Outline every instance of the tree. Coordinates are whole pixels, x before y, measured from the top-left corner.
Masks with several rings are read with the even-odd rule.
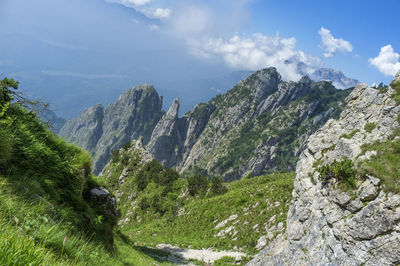
[[[14,99],[15,91],[16,89],[17,91],[19,82],[15,81],[12,79],[4,78],[4,79],[0,81],[0,105],[3,106]]]
[[[207,177],[201,176],[192,176],[188,178],[188,188],[190,195],[194,196],[195,195],[206,192],[208,188],[208,181]]]
[[[214,195],[218,195],[226,193],[229,190],[223,185],[223,181],[222,178],[213,176],[211,183],[211,191]]]

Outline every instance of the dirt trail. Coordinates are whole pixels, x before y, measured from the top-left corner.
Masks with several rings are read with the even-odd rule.
[[[236,261],[240,261],[242,256],[243,257],[247,255],[243,252],[227,251],[214,251],[210,249],[203,249],[199,250],[195,249],[188,249],[176,247],[169,244],[158,244],[156,247],[159,249],[169,252],[170,254],[167,259],[169,261],[178,264],[184,264],[188,265],[187,262],[188,260],[193,259],[201,261],[207,263],[211,263],[226,256],[232,257],[236,259]]]

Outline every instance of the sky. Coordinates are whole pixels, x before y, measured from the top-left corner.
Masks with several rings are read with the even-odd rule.
[[[228,88],[250,71],[273,66],[277,68],[284,80],[298,80],[303,73],[310,74],[320,67],[327,67],[342,71],[347,76],[369,84],[382,82],[389,83],[400,68],[400,33],[398,19],[399,1],[393,0],[369,1],[328,1],[306,0],[302,1],[236,0],[15,0],[0,0],[0,76],[13,76],[21,82],[21,87],[29,94],[49,102],[58,114],[68,118],[76,115],[85,108],[98,103],[108,104],[116,99],[121,92],[139,83],[152,83],[164,98],[164,107],[168,107],[173,98],[180,97],[183,111],[188,111],[196,102],[205,101]]]

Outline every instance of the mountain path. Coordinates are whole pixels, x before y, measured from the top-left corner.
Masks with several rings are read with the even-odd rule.
[[[171,253],[167,258],[168,261],[179,265],[196,265],[189,262],[188,261],[192,259],[211,264],[225,256],[232,257],[238,262],[240,262],[242,257],[246,256],[247,254],[242,252],[232,251],[214,251],[211,249],[189,249],[173,246],[169,244],[158,244],[155,248]]]

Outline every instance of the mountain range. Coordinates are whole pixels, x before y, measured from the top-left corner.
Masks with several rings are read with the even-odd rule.
[[[351,90],[337,90],[329,81],[314,82],[306,76],[297,82],[284,82],[274,67],[255,72],[241,81],[225,94],[220,94],[206,103],[201,103],[179,118],[180,99],[175,99],[166,113],[162,110],[162,100],[152,85],[139,85],[123,93],[118,100],[105,109],[99,104],[82,112],[80,116],[67,122],[58,133],[68,140],[77,144],[91,152],[94,158],[95,173],[99,173],[108,161],[112,151],[121,148],[124,143],[136,139],[140,136],[144,136],[144,144],[151,154],[165,167],[174,168],[185,175],[196,174],[211,176],[220,176],[227,180],[238,179],[246,174],[259,175],[264,173],[292,171],[308,137],[318,128],[329,119],[338,116],[343,108],[342,102]]]

